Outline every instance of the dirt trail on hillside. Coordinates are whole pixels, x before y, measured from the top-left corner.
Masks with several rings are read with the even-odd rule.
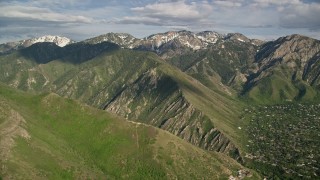
[[[27,131],[23,128],[25,123],[25,119],[17,112],[14,110],[9,108],[9,111],[5,117],[2,117],[6,119],[5,120],[4,122],[0,124],[0,155],[1,171],[5,170],[3,166],[3,163],[9,160],[11,153],[11,151],[15,144],[14,138],[18,137],[18,136],[22,137],[26,139],[30,139],[31,138]],[[6,108],[0,107],[1,110],[7,110],[7,106]],[[3,105],[3,103],[0,104]]]

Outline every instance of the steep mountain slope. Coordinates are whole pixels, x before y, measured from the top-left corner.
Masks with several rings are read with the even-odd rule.
[[[75,43],[74,42],[74,41],[70,39],[65,37],[48,35],[47,36],[43,36],[38,38],[26,39],[28,40],[23,40],[16,42],[10,42],[2,44],[0,44],[0,54],[9,53],[15,50],[17,50],[25,48],[37,43],[42,42],[50,42],[55,44],[60,47],[63,47],[69,44]]]
[[[115,179],[159,179],[191,178],[195,179],[210,178],[227,178],[233,176],[251,176],[255,179],[259,178],[256,174],[243,167],[234,160],[222,154],[204,151],[162,130],[138,123],[129,122],[103,111],[92,108],[69,99],[62,98],[55,94],[33,95],[17,91],[0,84],[0,145],[0,166],[0,177],[6,179],[71,179],[87,178],[100,179],[108,178]]]
[[[248,94],[250,98],[260,101],[270,102],[300,100],[311,100],[315,98],[319,89],[319,76],[320,68],[319,70],[320,50],[320,41],[310,38],[298,35],[290,35],[292,36],[282,37],[275,41],[269,42],[262,46],[255,58],[255,62],[251,66],[248,71],[248,80],[244,86],[244,94]]]
[[[105,51],[113,51],[119,48],[117,45],[105,42],[100,44],[91,45],[79,43],[76,43],[63,48],[59,47],[52,43],[38,43],[19,51],[9,54],[0,56],[0,69],[2,73],[0,80],[13,87],[29,91],[36,91],[49,90],[52,82],[75,66],[75,65],[88,60],[100,54]],[[52,62],[52,61],[57,59],[59,60]]]
[[[169,63],[179,68],[196,79],[209,88],[223,95],[245,97],[252,101],[260,103],[269,103],[299,100],[312,100],[318,96],[319,76],[319,71],[318,64],[320,56],[319,40],[314,39],[298,35],[293,35],[280,38],[277,40],[265,43],[261,41],[247,38],[239,33],[225,35],[224,39],[218,40],[214,45],[207,48],[176,55],[168,59]]]
[[[125,88],[104,107],[109,111],[119,114],[129,119],[140,119],[144,122],[166,130],[196,145],[205,149],[218,151],[227,153],[236,158],[239,158],[239,152],[233,143],[221,132],[220,128],[215,127],[215,123],[221,121],[226,121],[225,119],[221,120],[220,115],[231,111],[227,105],[228,103],[233,104],[228,100],[222,99],[223,102],[218,101],[222,98],[215,94],[214,95],[208,94],[206,95],[211,97],[207,100],[212,100],[212,95],[215,99],[215,103],[221,103],[220,107],[214,106],[211,110],[212,116],[208,116],[206,111],[200,111],[197,106],[201,104],[197,102],[193,103],[191,99],[195,97],[197,93],[202,91],[194,87],[195,84],[190,82],[182,76],[177,79],[173,78],[171,74],[167,72],[161,66],[150,70],[145,73],[132,84]],[[188,91],[190,93],[188,98],[187,95]],[[203,103],[208,101],[200,101]],[[225,116],[227,120],[229,118]]]
[[[82,61],[80,57],[67,49],[75,49],[80,45],[80,50],[74,52],[81,52],[81,44],[77,43],[58,50],[69,53],[56,56],[60,59],[50,58],[42,62],[41,58],[37,60],[39,52],[46,52],[39,48],[42,44],[38,44],[16,53],[0,57],[0,62],[3,68],[4,76],[1,76],[1,81],[13,86],[24,90],[40,92],[45,91],[50,91],[66,97],[76,99],[98,108],[107,110],[132,120],[138,120],[166,130],[202,148],[222,152],[231,156],[241,161],[240,153],[238,148],[242,145],[238,143],[241,138],[236,130],[239,123],[236,115],[240,110],[241,105],[236,105],[237,101],[214,92],[180,71],[168,65],[154,53],[145,52],[114,48],[110,43],[103,43],[90,45],[85,44],[87,55],[91,52],[96,55],[93,59]],[[95,47],[107,47],[102,53]],[[30,52],[30,56],[26,56],[25,51]],[[43,44],[44,49],[46,49],[47,44]],[[105,44],[110,46],[101,46]]]
[[[178,55],[168,59],[169,63],[179,68],[183,71],[200,81],[203,84],[212,89],[228,96],[236,96],[238,91],[242,89],[242,86],[247,80],[244,73],[246,73],[248,67],[253,63],[255,54],[259,48],[257,40],[252,40],[240,34],[229,34],[223,39],[218,40],[215,45],[202,50],[190,52],[183,55]]]

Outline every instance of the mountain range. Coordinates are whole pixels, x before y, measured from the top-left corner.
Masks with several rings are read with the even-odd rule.
[[[202,157],[210,157],[228,167],[221,177],[243,178],[245,176],[255,178],[263,177],[294,178],[301,176],[315,178],[320,175],[316,165],[306,169],[307,174],[302,174],[290,165],[297,165],[299,160],[288,163],[275,163],[262,158],[268,155],[255,155],[248,142],[254,141],[248,132],[254,129],[254,133],[261,132],[262,127],[257,127],[247,115],[249,107],[256,106],[272,107],[279,104],[290,104],[302,103],[315,104],[319,103],[319,79],[320,41],[300,35],[291,35],[269,42],[250,38],[238,33],[224,35],[210,31],[195,33],[187,31],[173,31],[153,35],[140,39],[124,33],[109,33],[82,41],[76,42],[64,37],[48,36],[0,45],[0,80],[3,84],[1,96],[4,100],[3,111],[19,113],[25,122],[18,125],[24,134],[34,134],[21,139],[16,135],[10,135],[10,142],[17,141],[18,147],[6,146],[18,152],[5,157],[11,157],[1,163],[7,168],[1,169],[1,176],[10,178],[15,173],[13,167],[19,167],[19,161],[26,163],[29,159],[23,159],[21,153],[35,147],[45,156],[64,158],[61,154],[71,148],[74,153],[86,153],[85,163],[72,171],[60,164],[59,168],[72,177],[79,177],[79,174],[90,172],[87,177],[100,177],[123,178],[138,177],[142,178],[159,177],[173,178],[186,176],[191,172],[181,165],[189,157],[170,153],[180,152],[194,154],[195,165],[203,171],[191,171],[196,179],[202,178],[206,171],[220,174],[217,169],[206,170]],[[114,174],[96,161],[106,150],[100,145],[96,153],[86,154],[91,141],[82,142],[78,139],[89,136],[104,138],[98,134],[89,134],[83,126],[87,120],[54,122],[55,118],[61,116],[60,110],[53,109],[62,107],[64,113],[62,119],[73,119],[83,112],[88,119],[96,119],[95,110],[81,111],[85,107],[108,111],[105,116],[103,111],[99,111],[98,115],[122,120],[110,120],[111,128],[120,129],[118,134],[112,134],[119,148],[127,144],[120,139],[122,127],[134,122],[142,123],[138,133],[144,133],[144,129],[151,128],[157,134],[154,139],[171,139],[177,149],[162,147],[163,155],[153,156],[162,142],[147,143],[145,153],[151,154],[145,162],[164,169],[160,172],[142,168],[148,172],[145,176],[137,176],[131,171],[124,171],[120,174]],[[48,170],[38,169],[39,162],[32,162],[27,165],[34,173],[29,178],[44,176],[59,177],[64,174],[53,174]],[[25,101],[38,100],[34,106],[41,109],[41,102],[48,98],[53,100],[48,102],[43,112],[34,112]],[[10,113],[2,117],[1,129],[10,129],[12,119]],[[64,134],[75,126],[81,126],[84,133],[78,136]],[[121,162],[130,159],[130,153],[136,154],[139,152],[126,152],[115,155],[123,158],[116,159]],[[64,162],[69,165],[76,162],[78,156],[72,155]],[[180,157],[164,163],[162,156]],[[193,153],[180,150],[181,142],[186,149],[196,149]],[[311,152],[319,155],[319,147],[314,147]],[[65,147],[54,152],[50,149],[56,146]],[[253,147],[262,148],[256,140]],[[296,152],[300,156],[302,160],[304,152]],[[56,139],[40,140],[52,136]],[[54,126],[55,130],[49,130],[50,124]],[[36,128],[44,134],[36,134]],[[52,143],[50,147],[41,141]],[[102,124],[95,128],[101,128],[107,125]],[[200,151],[211,155],[198,154]],[[21,170],[21,178],[26,173]],[[124,168],[131,167],[129,162]],[[69,107],[72,113],[68,116]],[[49,118],[53,122],[45,122]],[[153,160],[160,164],[155,165]]]

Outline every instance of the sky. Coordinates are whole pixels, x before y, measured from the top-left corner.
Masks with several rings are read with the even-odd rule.
[[[320,0],[197,0],[89,0],[0,0],[0,43],[43,36],[44,35],[56,35],[68,37],[74,40],[78,41],[104,34],[111,32],[129,33],[138,38],[143,38],[155,33],[170,31],[185,30],[196,32],[205,31],[205,30],[214,31],[224,34],[238,32],[243,34],[251,38],[255,38],[263,40],[271,40],[283,36],[293,34],[300,34],[315,38],[320,40]]]

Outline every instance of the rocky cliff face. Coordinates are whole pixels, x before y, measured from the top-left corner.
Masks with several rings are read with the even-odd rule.
[[[260,51],[256,54],[256,62],[254,62],[258,64],[259,69],[257,73],[261,72],[270,68],[274,67],[277,63],[284,64],[294,72],[299,74],[301,76],[295,78],[300,78],[306,80],[310,83],[314,82],[317,77],[310,77],[310,71],[314,70],[315,65],[319,59],[320,53],[320,41],[299,35],[292,35],[285,37],[281,38],[273,42],[268,43],[262,47]]]

